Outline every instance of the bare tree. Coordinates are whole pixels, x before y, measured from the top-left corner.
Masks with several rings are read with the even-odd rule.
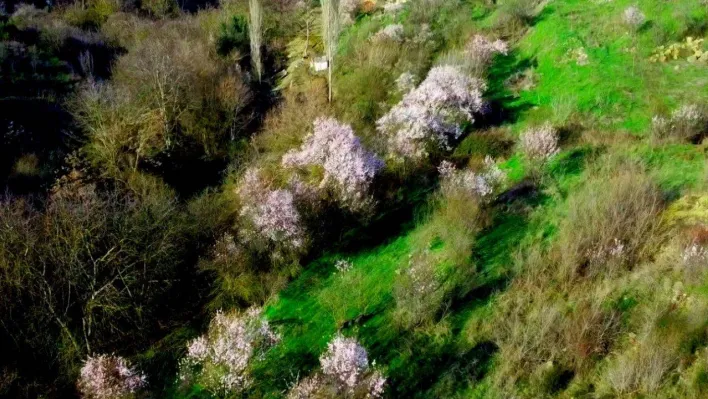
[[[322,34],[328,66],[328,98],[331,103],[332,97],[332,76],[334,56],[336,52],[338,39],[340,31],[339,20],[339,8],[340,0],[322,0]]]
[[[262,57],[261,53],[262,39],[262,5],[260,0],[249,0],[249,11],[250,15],[249,28],[249,34],[252,64],[259,81],[261,80],[263,71]]]

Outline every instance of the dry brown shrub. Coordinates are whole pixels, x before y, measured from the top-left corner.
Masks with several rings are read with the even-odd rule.
[[[243,110],[250,104],[251,96],[244,76],[233,64],[217,56],[208,29],[202,28],[200,16],[193,16],[174,21],[152,24],[144,30],[148,38],[133,41],[131,50],[117,61],[111,83],[89,82],[74,101],[73,107],[79,120],[90,134],[86,152],[92,161],[106,169],[107,173],[114,175],[125,169],[135,169],[144,161],[152,162],[154,156],[171,152],[191,153],[194,157],[217,158],[225,155],[229,143],[244,134],[244,129],[251,116]],[[131,19],[126,19],[125,24],[132,26]]]
[[[663,208],[663,196],[658,188],[638,165],[626,161],[594,172],[588,180],[567,199],[568,213],[559,226],[559,235],[556,247],[561,259],[558,276],[567,281],[581,277],[594,277],[602,273],[612,274],[626,267],[630,267],[651,253],[653,241],[658,233],[660,225],[658,217]]]

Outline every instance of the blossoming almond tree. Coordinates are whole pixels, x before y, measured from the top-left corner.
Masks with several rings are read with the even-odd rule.
[[[100,355],[96,356],[90,356],[85,362],[81,369],[79,379],[77,383],[78,390],[84,398],[91,399],[114,399],[125,398],[135,393],[146,385],[146,380],[144,376],[136,372],[130,368],[128,362],[122,357],[110,355]]]
[[[409,92],[415,89],[415,77],[412,73],[408,72],[403,72],[396,80],[396,85],[398,92],[404,94]]]
[[[673,111],[669,119],[661,116],[654,116],[652,120],[653,136],[656,139],[662,139],[673,138],[681,140],[695,140],[704,136],[708,133],[708,110],[704,107],[693,104],[685,104]]]
[[[373,153],[365,149],[349,125],[342,124],[331,118],[320,118],[315,121],[313,134],[307,137],[299,150],[292,150],[283,157],[282,164],[287,167],[319,166],[324,170],[324,176],[320,183],[320,188],[332,187],[340,201],[347,207],[353,210],[361,209],[366,202],[366,197],[369,187],[375,176],[383,167],[384,163]]]
[[[475,35],[466,45],[463,54],[465,58],[464,64],[467,70],[474,76],[482,76],[489,66],[494,56],[498,54],[507,55],[509,50],[508,45],[504,40],[495,40],[493,41],[486,37],[481,35]]]
[[[280,336],[271,329],[268,323],[262,316],[262,308],[252,307],[244,313],[233,312],[228,314],[218,311],[210,324],[207,333],[195,339],[188,344],[186,357],[180,362],[180,369],[179,378],[184,383],[197,382],[214,392],[229,393],[241,392],[251,384],[248,367],[252,359],[264,356],[265,352],[280,340]]]
[[[430,150],[449,149],[452,141],[460,138],[463,132],[461,126],[463,122],[474,123],[474,114],[482,112],[485,103],[482,97],[487,85],[481,80],[468,77],[457,66],[445,65],[432,68],[426,78],[418,87],[405,95],[401,102],[396,105],[385,115],[377,121],[377,130],[382,133],[388,135],[392,156],[400,158],[418,160],[427,156]]]
[[[449,161],[443,161],[438,168],[440,174],[442,179],[441,186],[441,191],[444,195],[448,195],[456,191],[462,191],[475,196],[483,200],[488,200],[496,192],[506,179],[505,173],[499,168],[491,157],[487,156],[484,162],[484,166],[483,170],[476,172],[469,169],[459,170]]]
[[[520,138],[520,145],[522,150],[528,159],[534,162],[542,162],[548,160],[559,152],[559,140],[558,133],[554,127],[548,123],[536,128],[529,129],[523,132]]]
[[[251,168],[246,171],[237,189],[237,193],[242,202],[240,215],[251,224],[242,229],[242,237],[247,241],[262,239],[270,242],[287,250],[296,251],[302,251],[306,244],[306,234],[301,222],[301,217],[295,205],[295,200],[291,191],[284,189],[272,189],[261,176],[261,172],[256,168]]]
[[[288,398],[294,399],[315,397],[319,394],[326,393],[334,397],[357,398],[378,398],[383,395],[386,379],[381,373],[370,365],[366,349],[358,343],[356,339],[337,334],[328,345],[327,351],[320,357],[321,373],[303,379],[288,393]]]

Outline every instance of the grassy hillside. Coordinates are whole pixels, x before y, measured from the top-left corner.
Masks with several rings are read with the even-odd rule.
[[[688,194],[700,195],[705,186],[705,151],[702,145],[651,142],[651,118],[687,103],[705,104],[708,99],[706,64],[680,61],[657,63],[648,61],[657,47],[704,34],[708,8],[691,2],[581,1],[550,1],[534,19],[531,27],[519,39],[510,58],[497,60],[490,73],[491,84],[503,108],[517,110],[514,121],[498,126],[514,134],[536,123],[550,121],[568,128],[562,152],[545,168],[541,182],[532,192],[492,206],[490,224],[474,238],[471,258],[478,275],[466,283],[470,291],[464,297],[453,299],[433,323],[408,331],[395,329],[394,277],[407,267],[412,253],[428,244],[419,238],[436,219],[423,217],[399,236],[379,245],[353,253],[329,254],[305,266],[305,271],[269,305],[266,314],[274,325],[282,326],[283,340],[255,370],[264,392],[274,393],[287,388],[284,376],[302,374],[313,368],[331,336],[339,330],[356,337],[385,368],[393,397],[509,397],[495,385],[496,363],[507,361],[494,341],[495,313],[514,289],[514,281],[526,278],[523,253],[552,246],[558,239],[559,227],[567,216],[568,196],[583,187],[599,165],[616,157],[640,163],[670,202]],[[623,312],[614,347],[590,362],[597,364],[588,370],[563,370],[540,381],[527,382],[526,395],[566,395],[575,380],[588,379],[589,393],[602,382],[597,373],[607,365],[611,353],[624,351],[621,334],[636,334],[628,320],[643,306],[651,306],[652,296],[626,297],[620,301],[633,303]],[[636,5],[647,15],[648,21],[635,32],[621,21],[625,8]],[[527,178],[517,154],[512,152],[502,167],[510,173],[511,187]],[[657,376],[636,378],[659,378],[656,388],[677,383],[677,371],[668,366]],[[470,26],[493,29],[498,15],[490,12]],[[343,274],[333,267],[337,259],[350,259],[354,269]],[[693,293],[704,300],[700,281],[690,281]],[[560,291],[562,306],[572,308],[576,302]],[[616,279],[628,278],[643,266],[637,265]],[[649,286],[663,284],[658,276],[641,283]],[[493,79],[518,78],[515,85]],[[458,9],[462,15],[473,6],[462,4]],[[546,364],[555,365],[552,355],[538,363]],[[433,252],[446,245],[443,241],[434,243]],[[588,54],[586,60],[578,61],[580,53]],[[528,296],[528,302],[544,300]],[[626,306],[605,302],[604,306]],[[474,131],[467,140],[476,140]]]

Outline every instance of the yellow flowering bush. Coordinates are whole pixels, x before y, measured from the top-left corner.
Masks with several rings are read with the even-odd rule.
[[[704,62],[708,63],[708,50],[703,49],[704,38],[695,38],[688,36],[684,42],[679,42],[671,44],[667,46],[660,46],[655,49],[649,60],[653,62],[667,62],[672,60],[685,59],[689,62]]]

